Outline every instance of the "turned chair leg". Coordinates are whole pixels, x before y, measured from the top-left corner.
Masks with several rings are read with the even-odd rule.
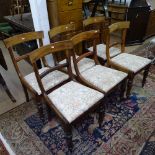
[[[126,89],[127,83],[127,79],[126,79],[124,80],[123,80],[121,85],[120,92],[120,99],[121,101],[124,97],[124,96]]]
[[[44,122],[45,121],[44,118],[44,112],[43,107],[42,98],[38,96],[35,97],[35,102],[37,107],[40,119]]]
[[[133,83],[134,75],[130,75],[128,80],[127,87],[127,92],[126,95],[128,99],[129,97],[130,96]]]
[[[1,74],[0,75],[0,85],[1,83],[3,87],[7,94],[11,100],[12,102],[16,102],[16,100],[11,93],[6,84],[6,83],[3,78]]]
[[[69,152],[70,152],[71,155],[73,150],[72,136],[72,129],[71,125],[67,125],[69,126],[65,127],[66,134],[66,138]],[[69,154],[69,153],[68,152],[68,154]]]
[[[151,65],[148,65],[145,69],[143,74],[142,87],[144,87],[144,86],[146,82],[146,81],[149,71]]]
[[[102,103],[101,103],[98,109],[99,116],[98,121],[100,129],[102,127],[103,119],[105,115],[105,105]]]
[[[23,85],[22,84],[24,92],[26,100],[26,102],[27,102],[31,101],[29,100],[29,96],[27,88]]]

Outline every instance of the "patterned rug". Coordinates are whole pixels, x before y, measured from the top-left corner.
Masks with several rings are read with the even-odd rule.
[[[155,131],[154,131],[146,142],[140,154],[141,155],[155,155]]]
[[[9,155],[8,151],[6,149],[3,144],[1,140],[0,141],[0,155]]]
[[[153,119],[155,116],[155,104],[152,103],[155,101],[155,90],[154,81],[150,78],[148,78],[146,86],[143,88],[141,88],[141,76],[138,76],[135,82],[131,97],[129,100],[124,100],[118,103],[117,95],[113,95],[107,101],[108,107],[106,111],[106,114],[101,130],[98,126],[97,119],[97,115],[93,114],[81,121],[81,124],[76,124],[73,129],[74,154],[80,155],[83,154],[87,155],[91,154],[102,155],[106,154],[115,155],[123,155],[125,151],[130,151],[130,145],[128,149],[128,144],[134,144],[133,148],[140,151],[142,146],[151,134],[155,125],[155,120]],[[13,150],[15,151],[17,155],[45,155],[56,154],[60,155],[67,154],[67,147],[65,138],[65,134],[54,116],[52,121],[43,125],[38,116],[36,108],[31,100],[31,102],[22,104],[22,105],[0,116],[0,131]],[[139,124],[142,122],[146,121],[144,117],[148,118],[146,124]],[[124,138],[126,138],[128,142],[123,142]],[[134,143],[130,142],[133,137]],[[116,145],[120,143],[122,145]]]

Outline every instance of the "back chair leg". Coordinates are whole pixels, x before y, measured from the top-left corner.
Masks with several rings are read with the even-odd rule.
[[[129,76],[129,77],[127,85],[127,92],[126,95],[128,99],[129,97],[130,96],[133,83],[134,75],[132,74],[130,75]]]
[[[30,101],[28,92],[27,88],[23,85],[22,84],[24,92],[25,93],[26,101],[27,102],[29,102]]]
[[[146,79],[148,75],[149,71],[151,65],[148,65],[145,69],[143,75],[142,86],[143,88],[146,82]]]

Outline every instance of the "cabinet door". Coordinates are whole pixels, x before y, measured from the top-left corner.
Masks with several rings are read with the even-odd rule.
[[[142,7],[140,8],[129,8],[127,16],[127,20],[131,21],[130,22],[130,27],[127,32],[127,36],[126,41],[127,44],[138,43],[144,42],[143,41],[143,39],[145,35],[147,25],[149,17],[149,7]]]

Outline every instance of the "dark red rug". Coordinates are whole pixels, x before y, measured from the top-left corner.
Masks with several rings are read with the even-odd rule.
[[[9,155],[9,154],[1,140],[0,141],[0,155]]]

